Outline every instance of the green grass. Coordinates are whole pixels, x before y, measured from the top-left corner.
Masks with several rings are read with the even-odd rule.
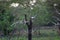
[[[56,36],[58,37],[37,37],[31,39],[33,40],[60,40],[60,37]],[[14,37],[9,40],[29,40],[25,37],[21,37],[17,38],[18,37]],[[0,40],[8,40],[8,38],[3,38],[1,39],[0,37]]]
[[[38,35],[34,35],[32,38],[32,40],[60,40],[60,36],[58,35],[57,31],[53,31],[52,29],[47,29],[49,30],[43,29],[45,30],[40,30],[41,34],[42,35],[36,36]],[[11,37],[10,40],[28,40],[28,37],[24,36],[13,36],[15,37]],[[9,37],[3,37],[1,38],[0,39],[1,40],[9,40]]]

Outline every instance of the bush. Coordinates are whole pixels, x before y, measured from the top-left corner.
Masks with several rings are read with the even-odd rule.
[[[0,10],[0,30],[2,30],[3,31],[4,35],[6,35],[9,34],[9,32],[11,32],[14,29],[10,26],[13,23],[14,20],[14,16],[11,13],[7,12],[8,10],[6,11],[6,9],[4,9],[4,7],[3,8],[1,8],[1,5],[0,8],[1,10]],[[2,10],[3,9],[3,10]]]

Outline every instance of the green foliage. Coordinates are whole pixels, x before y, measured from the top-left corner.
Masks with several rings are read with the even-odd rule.
[[[46,3],[48,2],[41,2],[41,0],[37,0],[37,2],[32,6],[30,3],[29,5],[30,0],[13,0],[9,2],[3,2],[5,3],[1,2],[0,5],[1,6],[3,7],[0,7],[0,9],[4,9],[6,11],[4,13],[0,13],[0,25],[1,29],[7,28],[7,30],[12,30],[14,28],[10,26],[13,22],[14,20],[13,14],[16,18],[15,17],[15,21],[22,20],[24,19],[24,14],[27,14],[28,16],[28,21],[30,17],[33,16],[37,15],[35,19],[34,20],[36,21],[32,22],[37,25],[40,25],[49,24],[47,23],[52,21],[52,16],[51,7],[48,7],[50,6]],[[13,2],[17,3],[17,2],[21,4],[17,7],[15,9],[14,7],[10,7],[11,3],[13,3]],[[27,4],[26,5],[26,6],[23,5]],[[23,6],[23,7],[22,8],[22,6]],[[32,8],[34,9],[31,9]],[[17,24],[17,26],[18,26],[18,25]],[[21,26],[21,25],[20,24],[20,26]]]
[[[42,2],[42,0],[37,0],[37,2],[35,3],[35,5],[32,6],[29,4],[30,0],[13,0],[13,1],[12,0],[10,4],[14,2],[17,3],[17,2],[21,4],[17,8],[12,7],[10,8],[11,10],[10,12],[12,12],[13,14],[18,14],[16,15],[16,18],[17,16],[20,16],[18,17],[19,20],[22,20],[25,17],[22,15],[27,14],[28,15],[28,19],[29,19],[29,17],[37,15],[37,17],[35,18],[35,21],[34,21],[35,24],[44,25],[44,24],[48,24],[48,22],[51,22],[52,21],[52,16],[53,14],[52,14],[51,10],[52,9],[51,6],[49,6],[47,2]],[[21,7],[21,5],[24,7]],[[30,8],[32,7],[33,9]],[[26,4],[26,6],[24,6]],[[30,5],[30,6],[29,5]]]
[[[0,6],[1,11],[0,14],[0,30],[2,30],[6,36],[6,33],[11,31],[12,30],[14,29],[10,26],[12,24],[14,20],[14,16],[12,15],[8,12],[7,11],[9,10],[5,9],[5,7],[4,6]],[[1,9],[1,7],[2,7],[2,8]],[[4,10],[4,11],[3,12],[3,10]]]

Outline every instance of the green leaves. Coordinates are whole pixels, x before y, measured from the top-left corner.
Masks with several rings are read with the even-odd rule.
[[[10,31],[14,29],[10,27],[12,26],[9,26],[13,23],[14,19],[14,16],[10,14],[8,8],[5,7],[0,5],[0,9],[2,10],[6,10],[4,12],[0,12],[0,31],[1,29],[4,33],[5,35],[7,30],[8,31],[9,30]],[[2,8],[1,9],[1,7],[2,7]]]
[[[42,25],[46,24],[51,21],[50,20],[53,20],[49,18],[52,18],[52,13],[50,12],[50,8],[46,2],[42,2],[40,0],[37,0],[37,3],[34,5],[32,7],[28,2],[30,2],[30,0],[27,2],[27,0],[18,0],[18,1],[21,1],[21,3],[24,2],[28,3],[28,6],[24,8],[25,7],[19,8],[20,6],[18,8],[16,8],[16,13],[14,13],[15,14],[17,13],[18,16],[18,15],[20,20],[24,19],[24,17],[23,16],[24,14],[27,14],[28,15],[28,19],[29,19],[29,17],[37,15],[37,17],[35,18],[35,21],[34,21],[37,24],[37,23]],[[25,3],[23,3],[23,6]],[[32,10],[31,8],[33,8]],[[30,6],[29,6],[30,5]],[[18,8],[19,8],[19,9]],[[17,17],[17,16],[16,16]]]
[[[49,23],[52,19],[50,18],[52,18],[52,14],[50,9],[51,7],[50,8],[46,2],[41,2],[41,0],[37,0],[37,1],[33,6],[29,4],[30,0],[13,0],[9,2],[4,3],[6,4],[2,3],[0,5],[1,5],[6,8],[4,8],[6,11],[7,12],[3,15],[2,15],[4,23],[5,21],[9,24],[7,24],[9,29],[11,27],[9,26],[13,23],[14,19],[13,14],[15,17],[15,21],[22,20],[24,19],[24,14],[27,14],[28,18],[28,21],[30,17],[33,16],[37,15],[37,17],[36,17],[34,22],[33,23],[41,25],[48,24],[48,21]],[[11,3],[19,3],[19,6],[17,8],[11,7],[10,6]],[[23,7],[22,8],[22,6],[23,6]],[[31,8],[32,8],[32,9],[31,10]],[[2,23],[2,22],[1,21],[1,23]],[[17,26],[18,26],[18,25],[17,24]]]

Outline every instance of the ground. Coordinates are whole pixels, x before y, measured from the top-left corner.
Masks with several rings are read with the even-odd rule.
[[[57,31],[54,29],[40,29],[40,33],[42,33],[40,35],[38,34],[33,35],[32,40],[60,40],[60,36],[59,36]],[[26,36],[12,36],[14,37],[10,36],[12,37],[1,37],[0,40],[9,40],[7,39],[14,40],[28,40],[28,37]],[[38,30],[37,29],[37,31],[38,31]]]

